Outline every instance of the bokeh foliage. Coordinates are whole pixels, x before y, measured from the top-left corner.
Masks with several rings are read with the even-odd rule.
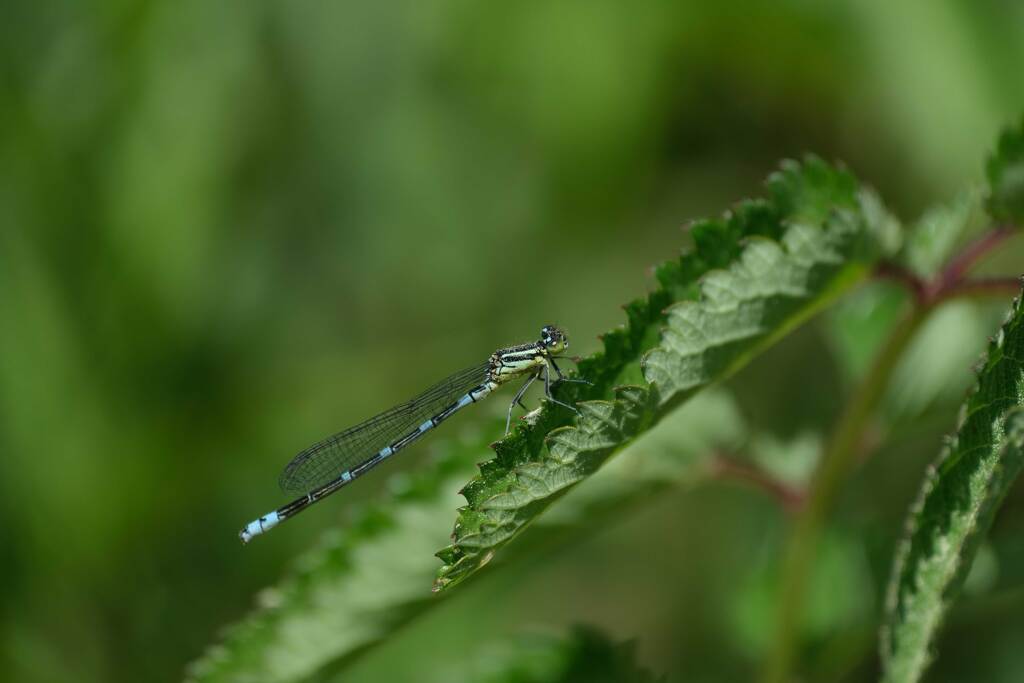
[[[752,194],[779,159],[812,151],[847,162],[911,226],[921,210],[983,180],[982,153],[1024,107],[1024,8],[1005,2],[749,2],[742,5],[582,3],[205,3],[11,3],[0,26],[0,561],[6,596],[0,607],[0,657],[10,680],[153,681],[180,679],[185,666],[325,529],[363,518],[352,509],[410,482],[391,475],[451,457],[424,445],[250,549],[235,544],[237,527],[280,500],[273,484],[279,467],[307,442],[400,399],[505,342],[529,339],[547,321],[567,326],[576,352],[594,351],[593,335],[622,322],[615,306],[644,288],[643,270],[673,254],[686,238],[674,227]],[[580,543],[480,581],[352,666],[353,680],[404,679],[477,654],[476,643],[535,624],[594,623],[618,640],[635,639],[644,667],[690,678],[747,679],[764,654],[777,555],[787,516],[771,499],[733,484],[709,483],[692,490],[670,490]],[[873,680],[873,632],[901,520],[941,434],[949,432],[970,373],[948,350],[977,357],[1002,315],[1003,305],[956,302],[908,359],[949,379],[924,392],[912,368],[891,386],[883,422],[888,439],[840,501],[806,632],[805,671],[820,679]],[[899,290],[879,284],[744,370],[731,384],[749,430],[787,444],[830,423],[863,365],[857,360],[905,303]],[[1020,491],[1011,490],[994,530],[989,573],[969,582],[962,613],[953,609],[934,680],[1017,680],[1024,626],[1010,605],[1023,573]],[[492,428],[499,401],[444,428],[450,436]],[[993,259],[992,270],[1005,273],[1024,258],[1019,240]],[[829,585],[852,585],[856,600],[832,600]]]

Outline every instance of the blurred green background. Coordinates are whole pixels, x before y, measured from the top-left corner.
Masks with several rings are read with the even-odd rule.
[[[545,322],[566,326],[578,354],[596,350],[595,336],[623,320],[618,305],[650,288],[649,268],[686,244],[680,225],[755,193],[779,159],[810,151],[844,161],[904,219],[976,182],[998,131],[1024,109],[1024,4],[1002,0],[696,3],[185,2],[7,3],[0,27],[0,574],[0,676],[17,681],[171,681],[325,528],[343,523],[350,505],[376,496],[394,471],[417,467],[427,450],[419,448],[260,543],[243,549],[235,536],[242,523],[282,502],[275,477],[294,452],[504,345],[533,339]],[[495,631],[591,622],[618,638],[637,638],[640,661],[682,680],[742,680],[757,664],[770,614],[762,588],[784,531],[784,515],[764,496],[728,483],[677,492],[510,583],[450,603],[360,663],[351,680],[385,680],[453,662],[461,620],[485,612]],[[895,539],[923,468],[953,424],[961,386],[858,475],[859,500],[826,546],[834,589],[858,596],[843,617],[864,628],[857,656],[821,649],[821,680],[872,680],[875,615]],[[784,343],[733,381],[747,420],[785,440],[830,424],[846,381],[819,323]],[[994,607],[986,617],[954,621],[939,680],[960,680],[957,665],[993,648],[991,681],[1020,669],[1024,621]],[[999,317],[980,306],[972,357]],[[1024,529],[1010,518],[995,529],[1010,539]]]

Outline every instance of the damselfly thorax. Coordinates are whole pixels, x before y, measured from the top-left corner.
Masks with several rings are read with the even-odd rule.
[[[520,377],[529,372],[536,372],[548,363],[546,350],[539,344],[533,343],[501,349],[492,354],[489,360],[489,370],[490,378],[496,385],[500,385],[507,381]]]

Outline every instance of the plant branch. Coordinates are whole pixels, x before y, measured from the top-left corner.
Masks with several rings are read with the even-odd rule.
[[[966,247],[957,255],[952,258],[946,266],[930,284],[929,289],[930,298],[934,298],[937,294],[961,282],[972,267],[991,251],[1011,237],[1017,234],[1018,230],[1015,226],[1005,225],[994,228]]]
[[[804,492],[772,476],[761,468],[726,454],[719,454],[710,463],[711,474],[714,478],[725,481],[738,481],[750,484],[766,493],[778,501],[786,512],[795,513],[801,508],[804,502]]]
[[[943,291],[937,293],[934,303],[939,303],[949,299],[965,296],[1011,296],[1016,294],[1021,290],[1022,279],[1018,277],[1007,276],[1001,277],[975,278],[952,284]]]
[[[1014,294],[1019,290],[1020,280],[1013,277],[992,277],[967,280],[966,275],[981,259],[1019,231],[1015,225],[997,226],[966,247],[963,251],[951,259],[943,269],[931,279],[923,278],[900,264],[892,262],[883,262],[874,269],[876,277],[893,281],[906,287],[913,296],[917,306],[932,307],[943,301],[961,296]]]
[[[929,283],[902,265],[890,261],[879,263],[875,270],[875,276],[881,279],[889,280],[903,286],[910,291],[917,303],[923,303],[926,299]]]
[[[803,603],[813,564],[815,548],[826,515],[841,485],[856,466],[862,443],[871,418],[887,387],[890,376],[919,327],[939,303],[955,296],[1013,293],[1019,292],[1020,282],[1017,278],[1005,277],[965,280],[965,276],[978,261],[1018,231],[1014,226],[999,226],[988,232],[951,259],[942,271],[931,280],[926,280],[897,264],[882,264],[876,270],[877,275],[903,284],[913,293],[914,307],[894,330],[876,357],[872,367],[848,403],[837,424],[810,484],[805,503],[797,513],[784,556],[779,615],[774,647],[767,664],[765,679],[771,683],[785,683],[789,679],[803,615]]]

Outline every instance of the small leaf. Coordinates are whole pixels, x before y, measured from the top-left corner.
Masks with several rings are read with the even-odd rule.
[[[914,273],[923,278],[934,276],[953,254],[956,248],[969,236],[979,232],[984,227],[987,220],[983,215],[982,196],[979,190],[964,191],[952,202],[930,209],[910,228],[898,260]]]
[[[898,547],[887,602],[887,624],[882,633],[881,650],[886,682],[901,683],[920,680],[932,657],[930,649],[944,615],[959,590],[998,507],[1024,464],[1024,315],[1019,297],[1014,303],[1006,322],[989,346],[987,358],[979,374],[976,388],[964,406],[957,436],[947,446],[934,466],[929,469],[919,499],[911,513],[908,534]]]
[[[877,193],[872,188],[864,187],[859,192],[860,209],[873,240],[877,245],[882,254],[888,257],[897,254],[903,245],[905,231],[899,220],[888,210]]]
[[[803,432],[787,441],[769,433],[760,433],[753,435],[748,446],[751,461],[774,479],[794,489],[805,489],[814,469],[820,458],[822,450],[822,440],[820,434],[813,432]]]
[[[878,252],[873,230],[861,217],[858,184],[852,175],[810,156],[803,164],[788,162],[768,180],[769,199],[743,202],[720,219],[697,221],[691,228],[694,248],[656,271],[660,287],[646,298],[627,305],[627,325],[604,336],[604,352],[580,361],[578,371],[595,385],[561,387],[560,401],[579,401],[581,414],[571,428],[569,411],[545,409],[535,423],[496,445],[496,458],[481,466],[481,475],[463,489],[468,503],[458,516],[451,545],[438,553],[444,562],[434,588],[444,590],[471,575],[485,563],[499,546],[512,538],[566,490],[597,470],[612,454],[664,417],[673,407],[709,383],[726,378],[759,351],[802,322],[859,279]]]
[[[1001,135],[994,153],[987,162],[986,171],[989,186],[988,209],[994,219],[1024,224],[1024,119],[1018,126],[1004,131]]]

